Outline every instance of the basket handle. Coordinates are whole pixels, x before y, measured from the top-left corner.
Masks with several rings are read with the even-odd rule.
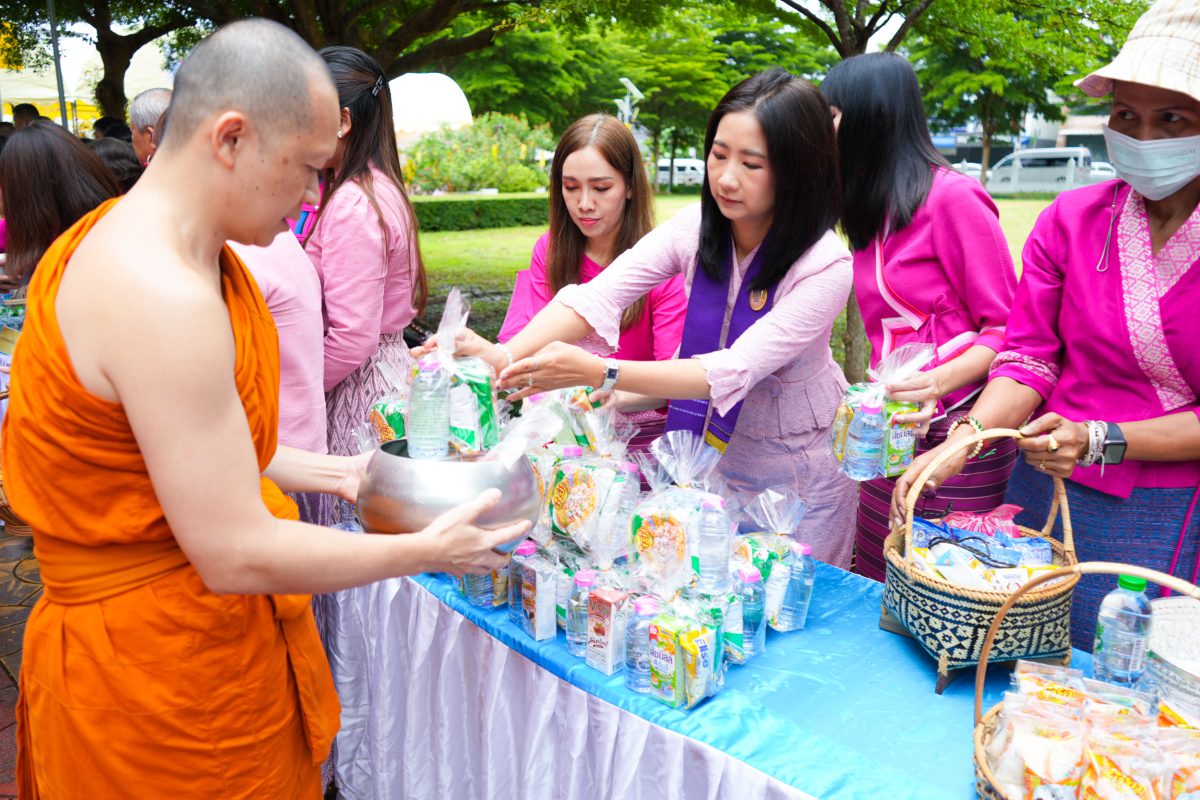
[[[987,439],[1012,438],[1017,440],[1025,438],[1017,429],[997,428],[979,432],[950,444],[924,469],[910,488],[905,498],[905,516],[903,530],[905,546],[905,552],[909,552],[915,507],[925,485],[934,472],[959,452]],[[1057,516],[1061,513],[1062,519],[1064,552],[1073,558],[1075,554],[1072,525],[1070,519],[1065,484],[1057,475],[1051,475],[1054,485],[1054,493],[1047,523],[1042,530],[1043,535],[1050,536]]]
[[[1003,619],[1019,598],[1028,591],[1043,583],[1063,576],[1090,574],[1130,575],[1140,577],[1200,601],[1200,588],[1179,578],[1148,568],[1114,562],[1086,562],[1059,568],[1053,571],[1036,576],[1015,591],[1000,608],[987,633],[983,642],[976,674],[974,711],[975,726],[979,724],[982,714],[982,698],[988,660],[993,643]]]

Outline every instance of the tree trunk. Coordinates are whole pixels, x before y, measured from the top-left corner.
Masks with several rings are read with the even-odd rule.
[[[673,193],[675,184],[674,181],[674,170],[677,145],[677,129],[673,129],[670,138],[670,152],[668,170],[668,193]]]
[[[857,383],[865,380],[869,354],[869,344],[860,310],[852,290],[846,308],[846,326],[843,334],[844,354],[843,372],[850,383]]]
[[[103,114],[122,120],[126,119],[126,97],[124,87],[124,77],[130,65],[134,50],[121,37],[99,35],[95,44],[101,58],[104,72],[96,87],[96,98]]]
[[[991,132],[985,127],[983,131],[982,143],[981,168],[981,174],[980,178],[983,185],[987,187],[987,174],[991,157]]]

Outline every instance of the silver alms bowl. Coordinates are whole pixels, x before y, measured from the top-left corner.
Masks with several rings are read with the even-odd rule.
[[[536,473],[526,458],[522,458],[509,469],[499,462],[448,460],[417,460],[408,458],[406,441],[401,440],[386,443],[376,451],[368,464],[366,480],[360,488],[357,504],[361,521],[367,531],[383,533],[407,533],[422,530],[442,513],[474,498],[489,488],[501,489],[502,497],[498,504],[480,516],[476,524],[486,528],[497,528],[523,520],[535,523],[539,515],[541,499]],[[508,552],[515,548],[522,537],[496,549]]]

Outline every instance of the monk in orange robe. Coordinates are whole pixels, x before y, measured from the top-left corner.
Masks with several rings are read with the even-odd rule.
[[[168,130],[158,154],[137,186],[124,198],[101,206],[66,232],[43,257],[30,284],[26,325],[14,356],[10,403],[2,434],[3,476],[12,507],[32,525],[45,591],[27,621],[18,707],[18,786],[24,800],[135,798],[319,798],[320,769],[338,725],[339,708],[306,593],[330,591],[417,571],[485,572],[504,564],[491,548],[524,533],[524,526],[482,531],[472,521],[498,497],[490,491],[412,536],[353,535],[299,523],[294,504],[280,491],[323,491],[354,499],[366,461],[301,453],[276,446],[279,357],[274,326],[252,278],[224,241],[268,244],[305,197],[315,198],[315,175],[331,155],[339,135],[336,94],[322,61],[296,35],[273,23],[257,20],[230,24],[199,45],[179,69]]]

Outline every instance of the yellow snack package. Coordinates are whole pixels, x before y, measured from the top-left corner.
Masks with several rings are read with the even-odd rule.
[[[1195,800],[1200,797],[1200,731],[1180,728],[1158,730],[1158,743],[1166,765],[1162,798],[1166,800]]]
[[[1175,727],[1196,730],[1200,730],[1200,705],[1188,698],[1169,689],[1163,689],[1160,694],[1158,724],[1165,727]]]
[[[1009,797],[1019,797],[1025,800],[1076,800],[1084,768],[1083,740],[1084,726],[1075,709],[1058,703],[1043,701],[1009,693],[1005,697],[1001,731],[990,753],[995,765],[994,773],[1002,791]]]
[[[1077,710],[1083,707],[1085,697],[1083,689],[1083,674],[1080,670],[1022,660],[1017,663],[1012,679],[1014,688],[1019,694],[1038,700],[1063,705]]]
[[[1159,800],[1163,795],[1164,762],[1157,745],[1156,729],[1151,725],[1134,720],[1099,717],[1090,720],[1084,744],[1085,768],[1080,787],[1081,800]]]
[[[709,696],[712,688],[715,660],[715,635],[714,630],[697,625],[689,628],[680,634],[679,645],[683,653],[685,684],[685,704],[687,708],[692,708]]]

